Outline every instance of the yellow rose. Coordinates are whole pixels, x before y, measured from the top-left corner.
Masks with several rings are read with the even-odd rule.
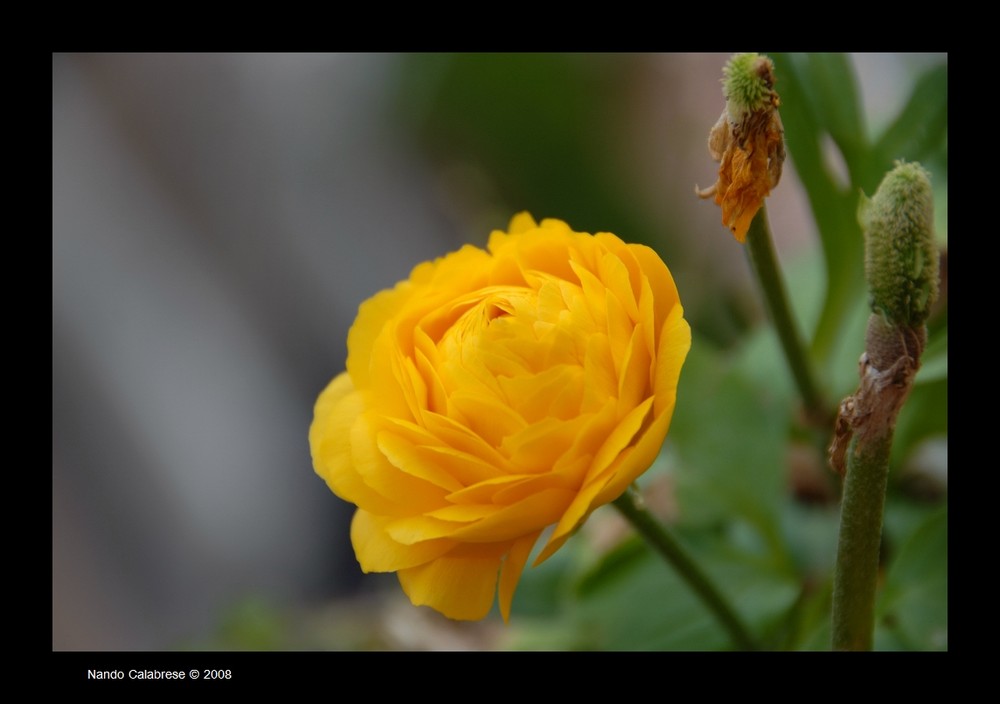
[[[548,219],[538,225],[527,212],[513,217],[508,233],[493,231],[486,251],[468,245],[440,259],[418,265],[408,279],[364,302],[348,335],[347,371],[337,376],[318,398],[309,437],[315,470],[338,496],[357,505],[350,536],[364,572],[395,572],[413,604],[428,605],[454,619],[480,619],[490,611],[499,584],[500,611],[506,620],[520,574],[542,530],[556,524],[535,565],[554,553],[595,508],[617,498],[654,461],[669,427],[680,369],[690,346],[690,334],[671,274],[653,250],[606,233],[576,233],[561,221]]]

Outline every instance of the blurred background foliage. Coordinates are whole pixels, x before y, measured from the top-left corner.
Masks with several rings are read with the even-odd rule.
[[[435,215],[450,241],[481,244],[517,210],[565,220],[578,231],[608,231],[657,249],[676,279],[695,339],[680,381],[677,409],[663,453],[639,483],[649,504],[713,576],[767,648],[828,649],[830,585],[837,535],[839,480],[824,464],[828,432],[806,425],[787,368],[739,247],[721,224],[717,206],[694,198],[693,187],[714,182],[716,168],[706,149],[707,134],[725,105],[718,83],[726,55],[425,54],[388,57],[377,112],[392,146],[419,160]],[[946,55],[896,56],[877,86],[859,80],[858,65],[879,67],[880,57],[831,54],[774,54],[788,154],[783,180],[767,204],[792,303],[820,374],[830,412],[855,386],[867,312],[861,233],[855,217],[860,192],[871,194],[895,159],[920,160],[932,174],[944,281],[922,369],[898,424],[885,525],[876,648],[934,650],[947,648],[947,61]],[[612,508],[601,508],[561,551],[539,568],[525,570],[507,627],[495,613],[482,624],[453,623],[426,609],[409,606],[391,576],[365,576],[361,594],[339,585],[330,601],[315,587],[308,598],[282,599],[252,588],[214,609],[206,632],[161,643],[160,647],[223,649],[727,649],[727,636],[677,576],[644,546]],[[349,291],[335,292],[344,311],[393,281],[382,274]],[[408,266],[442,253],[413,247]],[[340,534],[329,530],[326,541],[348,541],[340,518]],[[347,329],[332,332],[319,347],[330,348]],[[326,356],[326,375],[335,373],[342,361]],[[349,558],[334,569],[351,571]]]

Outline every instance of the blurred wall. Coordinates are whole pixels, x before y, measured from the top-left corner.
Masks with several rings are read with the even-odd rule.
[[[279,603],[344,593],[360,576],[345,533],[350,513],[312,472],[306,435],[316,394],[344,365],[346,333],[361,300],[402,277],[427,255],[453,249],[459,241],[436,207],[424,167],[395,142],[382,117],[392,57],[340,55],[95,55],[53,57],[53,648],[121,649],[173,647],[204,632],[231,601],[260,594]]]

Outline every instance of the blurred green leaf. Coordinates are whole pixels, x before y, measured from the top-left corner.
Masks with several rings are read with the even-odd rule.
[[[947,378],[948,370],[948,339],[947,328],[946,326],[931,334],[921,358],[921,367],[916,378],[916,383],[927,383]]]
[[[856,220],[858,194],[855,189],[840,190],[823,154],[824,135],[830,135],[831,124],[841,133],[856,122],[845,113],[856,109],[856,98],[846,97],[843,104],[834,110],[827,105],[832,99],[825,94],[836,84],[835,77],[839,75],[846,88],[853,93],[853,77],[846,78],[837,59],[814,59],[800,55],[774,54],[781,97],[781,113],[789,154],[805,187],[821,238],[826,268],[827,290],[822,312],[813,337],[812,350],[820,364],[821,371],[828,368],[832,349],[839,337],[843,320],[857,300],[864,296],[862,232]],[[856,155],[844,152],[844,144],[854,143],[842,134],[841,151],[853,176],[859,167]],[[859,132],[855,143],[865,143]]]
[[[940,435],[946,435],[948,430],[948,387],[947,378],[943,377],[915,384],[899,415],[895,432],[891,460],[893,466],[898,466],[910,453],[917,443],[927,438]]]
[[[626,129],[620,109],[629,72],[638,60],[635,55],[543,53],[465,54],[419,54],[402,57],[398,113],[416,126],[418,136],[440,162],[460,165],[479,174],[508,205],[506,214],[529,209],[536,217],[558,217],[586,231],[612,230],[633,241],[654,242],[653,233],[616,168],[615,136]]]
[[[925,502],[916,500],[902,495],[897,492],[892,492],[887,496],[883,529],[883,538],[886,546],[885,550],[890,560],[895,559],[903,545],[907,544],[917,530],[941,509],[941,504],[930,505]]]
[[[859,93],[857,88],[853,64],[847,55],[840,53],[811,53],[807,54],[789,54],[788,59],[793,66],[803,94],[808,103],[820,130],[828,132],[843,154],[853,182],[860,182],[868,147],[868,143]],[[781,105],[784,112],[785,99]]]
[[[866,325],[870,310],[865,298],[858,296],[844,312],[840,327],[840,333],[830,347],[827,372],[821,384],[831,410],[836,402],[856,389],[858,382],[858,359],[863,350]],[[819,251],[813,250],[804,256],[794,258],[783,268],[792,307],[800,331],[812,330],[820,317],[825,290],[823,257]],[[771,326],[764,326],[757,329],[747,341],[739,365],[746,375],[759,383],[770,381],[783,385],[788,380],[788,402],[795,404],[797,397],[788,367],[778,342],[776,333]]]
[[[196,648],[198,649],[248,651],[266,651],[281,650],[289,647],[290,620],[287,614],[258,597],[249,597],[235,603],[224,613],[217,631],[211,641]]]
[[[640,557],[631,557],[619,568],[622,574],[618,579],[592,582],[573,614],[575,634],[573,646],[580,649],[695,650],[731,649],[729,637],[687,585],[675,572],[644,547]],[[795,600],[797,593],[795,581],[761,562],[736,551],[725,542],[702,535],[697,541],[690,540],[695,534],[688,533],[682,536],[700,564],[722,588],[754,631],[761,632],[772,627]]]
[[[948,513],[946,505],[930,517],[915,531],[890,567],[878,606],[878,630],[887,631],[895,638],[895,647],[925,650],[947,650],[948,632],[947,556]]]
[[[578,569],[575,563],[580,562],[583,545],[580,537],[574,537],[565,547],[558,551],[541,566],[537,568],[528,567],[523,573],[515,594],[512,609],[520,618],[529,618],[539,616],[549,616],[559,613],[567,599],[572,598],[574,576]],[[545,540],[539,540],[528,563],[529,567],[544,545]]]
[[[585,598],[600,590],[629,571],[634,564],[646,558],[648,549],[642,538],[637,535],[633,535],[604,555],[601,560],[578,580],[576,590],[578,596]]]
[[[854,392],[859,385],[859,359],[865,348],[865,338],[868,318],[871,312],[867,299],[858,297],[846,312],[841,323],[841,333],[831,348],[828,376],[829,387],[835,392],[834,399],[840,399]]]
[[[947,103],[948,83],[947,66],[943,64],[927,70],[918,80],[906,105],[895,120],[876,142],[873,150],[876,155],[876,161],[884,170],[896,159],[923,160],[947,137],[948,107]]]
[[[743,519],[758,530],[777,559],[785,559],[778,526],[778,508],[784,494],[789,409],[781,393],[754,386],[696,337],[685,366],[678,394],[679,399],[671,427],[672,446],[680,458],[676,487],[684,525],[700,525]]]
[[[807,505],[790,502],[783,508],[782,523],[784,538],[795,561],[798,571],[807,579],[812,581],[829,579],[835,562],[840,516],[839,506],[833,505]]]
[[[777,642],[774,649],[814,651],[829,651],[831,646],[831,627],[832,579],[828,578],[820,581],[806,580],[802,593],[789,611],[784,633],[778,631],[776,635],[784,637],[784,643]]]

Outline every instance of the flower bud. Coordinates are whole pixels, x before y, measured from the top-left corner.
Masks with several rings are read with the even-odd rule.
[[[727,111],[732,122],[739,122],[747,112],[755,112],[777,103],[777,94],[773,92],[774,82],[773,63],[770,58],[754,53],[734,54],[723,69],[723,88],[727,103]]]
[[[897,326],[911,328],[923,325],[938,294],[938,254],[934,239],[932,191],[927,171],[917,163],[897,162],[896,167],[886,175],[875,194],[870,200],[863,197],[859,210],[859,221],[866,235],[865,272],[871,294],[872,310],[886,318],[887,322]]]

